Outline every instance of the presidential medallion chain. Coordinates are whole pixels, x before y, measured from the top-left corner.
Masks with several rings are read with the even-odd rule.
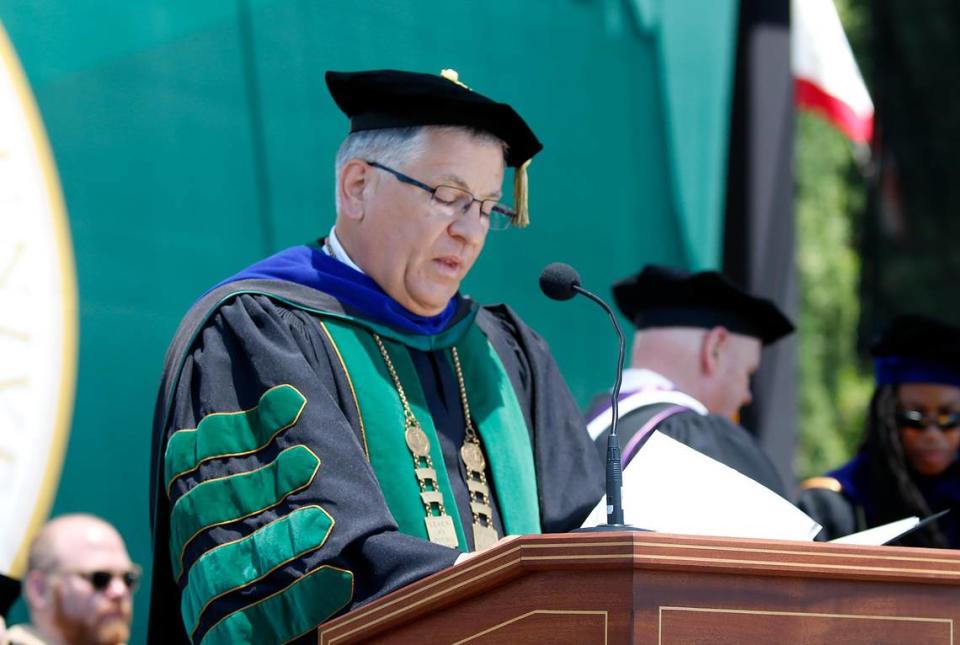
[[[429,541],[456,548],[458,544],[455,527],[451,517],[446,513],[442,495],[430,452],[429,440],[410,407],[403,388],[386,348],[378,334],[372,334],[387,367],[402,404],[405,418],[405,441],[412,456],[425,510],[425,523]],[[481,550],[496,543],[499,537],[493,522],[493,513],[490,501],[490,491],[485,472],[486,464],[479,438],[471,417],[461,365],[456,348],[452,346],[451,350],[466,426],[466,436],[460,450],[460,455],[465,471],[470,502],[475,550]]]
[[[461,365],[456,347],[450,347],[460,392],[466,427],[466,435],[460,450],[461,459],[465,468],[470,501],[475,549],[479,551],[496,544],[499,537],[493,522],[493,514],[490,502],[490,490],[485,476],[486,464],[479,438],[471,416]]]
[[[459,545],[454,523],[450,515],[446,513],[443,497],[430,453],[430,445],[429,440],[409,406],[404,390],[384,344],[378,334],[372,334],[375,340],[387,367],[402,404],[405,418],[405,426],[404,435],[406,444],[414,461],[414,470],[420,489],[420,495],[425,511],[424,521],[428,539],[432,542],[457,549]]]

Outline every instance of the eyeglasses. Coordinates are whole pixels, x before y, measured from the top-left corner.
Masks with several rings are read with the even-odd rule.
[[[432,198],[440,207],[440,211],[450,218],[454,218],[467,213],[475,202],[479,202],[481,218],[488,221],[490,230],[506,230],[514,223],[517,217],[515,211],[507,206],[491,199],[481,200],[468,191],[457,187],[442,185],[432,187],[389,167],[374,161],[365,161],[368,165],[390,173],[400,182],[414,186],[431,194]]]
[[[64,573],[75,575],[88,581],[94,590],[98,592],[104,592],[110,585],[114,578],[119,578],[131,592],[135,591],[139,584],[141,576],[141,571],[138,566],[126,571],[112,571],[100,570],[88,572],[73,571]]]
[[[928,416],[922,412],[917,410],[898,410],[895,414],[895,419],[898,426],[902,428],[907,428],[915,430],[924,430],[932,425],[937,427],[942,431],[947,431],[957,429],[960,425],[960,412],[941,413]]]

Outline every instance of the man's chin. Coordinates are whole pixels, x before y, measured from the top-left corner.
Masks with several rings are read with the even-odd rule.
[[[128,642],[130,634],[129,620],[120,616],[111,616],[103,618],[97,627],[96,632],[97,638],[96,642],[102,645],[118,645]]]
[[[450,291],[445,290],[438,292],[425,294],[421,297],[411,298],[407,303],[403,303],[405,308],[415,314],[426,317],[432,317],[442,314],[446,309],[450,301],[456,294],[456,290]]]

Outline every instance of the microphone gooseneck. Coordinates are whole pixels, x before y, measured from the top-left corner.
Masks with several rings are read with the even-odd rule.
[[[624,525],[622,502],[622,471],[620,447],[617,433],[618,411],[618,403],[622,380],[622,376],[625,348],[625,340],[619,323],[613,311],[600,297],[574,284],[573,290],[598,304],[608,315],[617,333],[618,339],[618,358],[615,384],[611,394],[611,411],[612,415],[611,430],[607,439],[606,476],[607,520],[608,525]]]
[[[624,527],[624,521],[621,494],[622,488],[622,470],[620,448],[617,435],[618,403],[621,386],[625,349],[625,340],[619,323],[612,309],[600,297],[581,287],[579,274],[571,266],[561,263],[552,263],[544,269],[540,277],[540,287],[544,294],[555,300],[569,300],[579,293],[599,305],[608,315],[617,333],[618,339],[618,358],[615,384],[611,394],[611,409],[612,415],[611,430],[607,440],[606,473],[607,526],[620,528]]]

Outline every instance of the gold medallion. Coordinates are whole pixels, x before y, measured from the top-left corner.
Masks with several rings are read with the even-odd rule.
[[[462,445],[460,453],[464,464],[468,470],[483,473],[485,470],[485,460],[481,449],[478,442],[467,439]]]
[[[405,433],[405,440],[408,448],[415,457],[428,457],[430,454],[430,445],[429,440],[426,434],[418,424],[408,422]]]
[[[499,539],[497,532],[492,525],[481,525],[475,522],[473,524],[474,547],[475,551],[481,551],[495,545]]]
[[[444,514],[440,515],[429,515],[424,518],[429,540],[434,543],[439,544],[453,548],[458,548],[459,545],[454,524],[452,519],[449,515]]]

